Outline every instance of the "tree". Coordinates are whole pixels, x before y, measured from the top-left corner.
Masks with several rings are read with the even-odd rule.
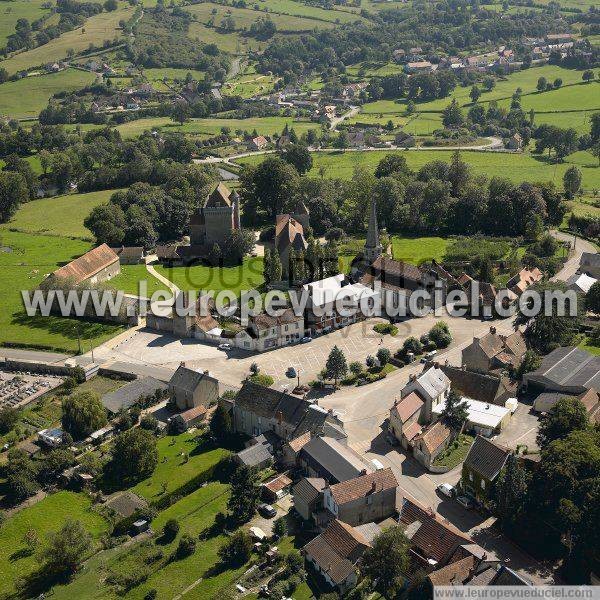
[[[592,155],[597,158],[599,162],[599,167],[600,165],[600,141],[597,141],[589,150]]]
[[[446,399],[445,406],[441,414],[441,418],[449,428],[455,431],[460,432],[468,418],[468,402],[463,400],[459,393],[452,389],[451,389]]]
[[[48,537],[48,543],[41,556],[45,573],[56,576],[72,576],[79,568],[91,549],[92,539],[81,522],[77,520],[68,519],[58,531],[51,533]]]
[[[523,375],[530,372],[534,371],[540,367],[541,361],[541,357],[532,350],[527,350],[524,355],[520,365],[519,366],[517,372],[518,379],[522,379]]]
[[[215,437],[215,438],[221,442],[228,440],[233,430],[231,418],[229,413],[222,404],[219,403],[211,418],[209,427],[211,432]]]
[[[391,357],[391,353],[389,349],[385,348],[381,347],[383,348],[379,348],[376,354],[378,360],[381,366],[385,366],[389,361]]]
[[[274,521],[273,528],[273,533],[280,538],[286,535],[287,531],[287,522],[284,516],[278,518]]]
[[[600,112],[596,112],[591,115],[590,120],[590,135],[592,142],[600,142]]]
[[[287,146],[287,148],[281,154],[283,160],[295,167],[299,174],[302,175],[310,171],[313,165],[313,160],[311,155],[306,146],[298,144]]]
[[[177,122],[182,125],[190,118],[190,108],[187,102],[183,101],[178,101],[173,104],[171,111],[171,117],[173,121]]]
[[[348,368],[346,359],[341,349],[336,344],[330,352],[326,362],[325,368],[328,378],[333,379],[336,386],[337,386],[339,379],[343,378],[347,374]]]
[[[224,244],[224,249],[223,256],[227,258],[227,261],[236,264],[240,264],[243,258],[253,251],[256,241],[253,231],[245,229],[237,229],[232,231],[230,235],[226,240]]]
[[[504,530],[511,534],[525,516],[528,493],[531,477],[529,473],[521,466],[517,457],[511,453],[508,457],[505,466],[500,473],[494,487],[493,496],[495,513],[498,517]]]
[[[254,167],[245,168],[240,175],[240,192],[243,202],[245,219],[252,223],[259,219],[261,213],[272,219],[283,210],[291,198],[295,197],[299,184],[299,175],[295,167],[278,157],[270,156]]]
[[[389,154],[380,160],[375,171],[375,177],[379,179],[384,177],[409,175],[411,171],[407,164],[405,157],[400,154]]]
[[[491,76],[486,76],[483,81],[483,85],[486,91],[490,91],[494,88],[496,84],[495,79]]]
[[[276,247],[272,250],[271,258],[271,262],[269,274],[269,280],[272,282],[278,282],[282,280],[283,273],[282,272],[283,269],[279,253]]]
[[[107,422],[106,411],[101,402],[99,395],[90,391],[84,391],[65,398],[62,403],[62,428],[71,435],[74,440],[81,440],[87,437],[91,433],[103,427]]]
[[[464,116],[460,107],[454,98],[451,103],[443,110],[443,115],[442,122],[444,126],[448,128],[460,126],[464,123]]]
[[[228,501],[228,509],[232,516],[237,522],[242,523],[246,522],[254,515],[260,496],[260,481],[258,469],[241,464],[233,473],[230,480],[231,488],[230,497]]]
[[[196,539],[189,534],[184,533],[180,539],[176,551],[176,556],[179,560],[190,556],[195,553],[196,547]]]
[[[11,406],[6,406],[0,409],[0,434],[5,434],[12,430],[12,429],[16,424],[19,420],[19,411]]]
[[[251,537],[246,531],[239,529],[219,548],[218,553],[220,560],[225,564],[231,567],[237,567],[246,563],[250,558],[252,552],[253,544]]]
[[[586,430],[589,426],[589,419],[587,411],[582,402],[578,398],[568,397],[560,399],[548,412],[540,417],[540,422],[537,440],[540,447],[544,448],[555,440],[562,439],[568,436],[572,431],[581,430]]]
[[[469,94],[471,99],[473,103],[476,103],[481,96],[481,91],[477,85],[473,85],[471,89]]]
[[[56,483],[60,475],[68,468],[74,465],[75,459],[73,452],[67,448],[57,448],[52,450],[47,454],[43,458],[40,462],[38,477],[41,483],[46,484]]]
[[[561,87],[563,82],[564,81],[560,78],[556,78],[553,83],[553,88],[557,89]]]
[[[29,201],[29,191],[24,177],[19,173],[8,171],[0,171],[0,223],[4,223],[10,220],[16,212],[20,204]]]
[[[91,231],[99,244],[105,243],[112,247],[117,247],[123,244],[125,236],[125,232],[127,225],[124,212],[120,206],[111,204],[107,204],[94,207],[84,221],[85,227]]]
[[[118,6],[117,0],[105,0],[104,5],[103,3],[104,8],[107,12],[111,12],[117,10]]]
[[[546,90],[547,82],[546,78],[544,77],[540,77],[537,82],[536,88],[538,92],[542,92]]]
[[[566,285],[560,282],[545,282],[536,284],[530,288],[538,293],[541,300],[540,308],[535,315],[531,317],[524,314],[522,310],[526,305],[529,309],[533,308],[531,302],[519,307],[516,319],[516,325],[527,325],[525,333],[532,349],[539,354],[546,354],[560,346],[567,346],[572,344],[579,329],[581,308],[582,302],[578,301],[575,307],[571,307],[571,302],[567,299],[565,303],[565,315],[558,314],[558,303],[550,298],[553,292],[567,292]],[[575,314],[571,315],[571,308],[576,308]]]
[[[563,178],[563,182],[565,193],[566,199],[572,200],[579,191],[581,187],[582,179],[582,175],[580,170],[575,166],[570,166],[565,172]]]
[[[429,337],[430,341],[434,342],[437,348],[446,348],[451,343],[453,339],[448,326],[444,321],[439,321],[430,329],[429,333]]]
[[[410,562],[410,543],[400,527],[391,527],[376,537],[372,546],[365,551],[362,560],[362,570],[364,575],[378,581],[378,587],[386,598],[395,598],[402,588],[409,574]]]
[[[590,288],[587,293],[585,297],[585,301],[586,309],[594,313],[599,314],[600,312],[600,282],[595,282]]]
[[[585,82],[589,82],[593,80],[595,76],[593,71],[591,70],[585,70],[582,75],[582,80]]]
[[[115,439],[112,451],[111,465],[113,473],[118,477],[128,482],[139,481],[151,475],[158,463],[158,454],[156,444],[156,438],[151,432],[138,428],[133,428],[120,433]]]
[[[363,366],[361,362],[359,361],[354,361],[349,364],[349,369],[352,374],[357,375],[361,374],[363,371]]]

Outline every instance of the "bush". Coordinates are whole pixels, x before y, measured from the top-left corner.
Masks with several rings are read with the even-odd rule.
[[[377,352],[377,358],[381,366],[385,366],[389,361],[391,357],[391,353],[389,349],[387,348],[380,348]]]
[[[415,355],[420,355],[423,351],[423,343],[415,337],[411,336],[404,341],[403,346],[403,350],[405,354],[411,351]]]
[[[141,420],[140,425],[141,428],[150,431],[156,431],[158,426],[158,420],[152,415],[144,415]]]
[[[162,535],[166,541],[170,541],[174,540],[179,532],[180,528],[179,522],[173,518],[168,520],[163,527]]]
[[[370,355],[366,357],[366,365],[370,368],[374,366],[375,364],[375,358],[371,355]]]
[[[273,377],[267,374],[261,373],[256,374],[249,377],[249,381],[250,381],[256,384],[261,385],[265,387],[269,387],[273,385],[274,381]]]
[[[440,321],[434,325],[429,332],[429,337],[430,341],[436,344],[437,348],[445,348],[450,345],[453,339],[448,326],[445,322]]]
[[[196,547],[196,540],[192,536],[188,534],[184,534],[180,540],[176,551],[176,555],[178,559],[185,558],[192,555],[195,551]]]
[[[373,327],[374,331],[380,334],[388,334],[392,336],[397,335],[398,331],[397,327],[391,323],[378,323]]]
[[[252,550],[253,544],[249,534],[245,531],[240,529],[233,534],[219,549],[218,554],[222,562],[231,566],[238,566],[244,564],[249,560]]]
[[[355,375],[359,375],[364,369],[364,368],[361,362],[357,361],[354,361],[349,364],[349,371]]]

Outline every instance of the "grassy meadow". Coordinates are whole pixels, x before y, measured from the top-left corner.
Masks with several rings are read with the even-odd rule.
[[[462,151],[461,156],[471,167],[474,173],[491,177],[505,177],[516,183],[524,181],[552,181],[562,188],[562,175],[572,165],[576,165],[582,172],[584,190],[600,188],[600,171],[597,160],[590,153],[581,151],[568,156],[564,163],[549,163],[546,156],[536,156],[528,154],[515,154],[469,151]],[[453,150],[427,150],[385,151],[318,152],[313,154],[313,167],[308,176],[318,177],[320,168],[325,167],[325,177],[351,178],[355,167],[361,167],[373,172],[380,160],[387,154],[401,152],[406,158],[408,165],[413,169],[418,169],[428,162],[435,160],[450,161]],[[242,164],[256,164],[265,159],[261,156],[252,156],[239,159],[235,162]]]
[[[94,207],[109,202],[110,196],[118,190],[103,190],[82,194],[71,194],[34,200],[22,205],[8,225],[11,229],[15,229],[29,233],[37,233],[85,239],[91,241],[93,237],[90,231],[83,225],[83,221]]]
[[[92,83],[96,77],[93,73],[72,69],[68,69],[57,73],[28,77],[0,85],[0,113],[16,118],[36,118],[40,111],[47,106],[49,99],[55,94],[62,91],[74,91]],[[0,68],[4,65],[0,61]]]
[[[109,339],[124,329],[119,326],[52,316],[44,317],[37,315],[29,318],[24,309],[20,290],[33,290],[46,276],[60,266],[82,254],[90,249],[90,243],[85,241],[47,235],[24,233],[12,231],[5,225],[0,228],[0,305],[3,309],[0,315],[0,343],[14,343],[60,350],[74,353],[78,351],[78,333],[86,350],[91,344],[97,345]]]
[[[0,5],[0,47],[6,43],[8,36],[15,32],[15,26],[18,20],[22,18],[31,22],[41,18],[49,13],[49,9],[42,6],[47,2],[44,0],[20,0],[9,2],[3,2]]]
[[[23,540],[24,535],[30,530],[35,530],[42,544],[46,535],[60,528],[65,521],[69,518],[81,521],[85,528],[96,540],[108,530],[108,525],[101,516],[91,510],[91,502],[87,496],[66,491],[61,491],[47,497],[31,507],[17,513],[2,525],[2,543],[0,547],[0,596],[7,597],[14,592],[15,581],[35,571],[39,564],[35,554],[29,553]]]
[[[119,21],[123,20],[127,21],[132,16],[134,9],[130,7],[122,7],[112,12],[104,12],[93,16],[86,20],[84,26],[65,33],[46,44],[30,50],[16,54],[5,60],[0,62],[0,67],[4,68],[11,74],[21,70],[26,70],[50,62],[66,58],[68,49],[72,49],[77,53],[87,50],[90,44],[101,47],[105,40],[111,41],[120,36],[121,32]]]

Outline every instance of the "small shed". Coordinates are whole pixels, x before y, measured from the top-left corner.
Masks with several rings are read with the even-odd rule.
[[[270,502],[274,502],[288,494],[289,494],[293,481],[284,473],[262,484],[262,495],[265,500]]]

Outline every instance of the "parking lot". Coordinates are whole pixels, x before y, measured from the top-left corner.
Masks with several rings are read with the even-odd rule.
[[[428,331],[441,318],[431,315],[425,317],[410,319],[398,324],[398,334],[394,337],[375,333],[373,327],[381,319],[369,319],[315,338],[310,342],[277,348],[263,353],[251,353],[236,349],[225,352],[212,345],[193,339],[182,339],[148,330],[142,329],[112,348],[105,349],[101,347],[96,350],[97,360],[104,362],[118,361],[165,367],[175,370],[182,361],[191,367],[206,369],[218,374],[219,380],[229,385],[238,385],[247,374],[252,363],[257,363],[262,371],[273,376],[277,386],[288,384],[285,373],[290,366],[295,368],[304,383],[314,379],[324,366],[331,349],[336,345],[342,349],[348,361],[364,361],[368,355],[375,355],[379,347],[387,347],[392,353],[399,349],[407,337],[414,336],[419,337]],[[455,342],[461,343],[471,338],[476,327],[481,328],[481,322],[464,319],[448,319]]]

